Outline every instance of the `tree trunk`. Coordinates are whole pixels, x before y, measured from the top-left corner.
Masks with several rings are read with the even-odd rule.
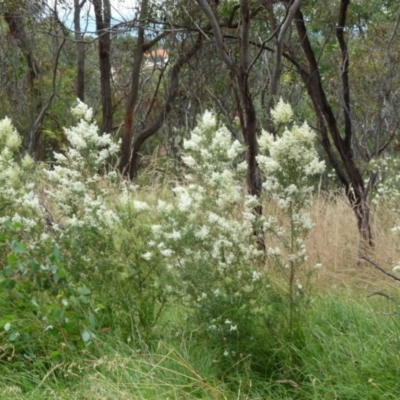
[[[134,111],[138,97],[141,66],[142,64],[144,52],[144,35],[145,31],[144,26],[144,22],[147,16],[148,0],[142,0],[141,4],[140,19],[140,24],[138,28],[137,48],[136,49],[132,71],[131,84],[131,88],[125,112],[124,129],[121,145],[121,158],[119,168],[122,173],[131,176],[136,169],[138,162],[137,156],[136,154],[134,162],[131,162],[133,126],[133,117]],[[140,149],[142,143],[138,144]]]
[[[78,55],[77,59],[77,85],[76,89],[77,97],[82,101],[84,101],[84,75],[85,53],[85,45],[83,41],[83,36],[81,31],[80,20],[80,13],[82,8],[86,1],[87,0],[83,0],[80,4],[80,0],[74,0],[74,22],[75,38],[77,46],[77,51]]]
[[[202,33],[200,33],[195,43],[185,54],[181,55],[172,68],[171,75],[169,92],[166,100],[163,109],[153,123],[137,134],[134,137],[132,148],[132,156],[129,163],[129,175],[132,180],[135,177],[138,171],[140,156],[140,150],[145,140],[154,135],[162,126],[165,119],[171,110],[173,102],[178,92],[179,84],[179,75],[182,68],[196,53],[201,48],[202,40]]]
[[[363,241],[373,247],[373,240],[370,219],[369,207],[367,203],[367,195],[370,188],[365,187],[361,172],[354,159],[352,144],[352,132],[349,76],[348,78],[349,59],[345,42],[343,36],[346,12],[349,0],[342,0],[337,31],[337,36],[342,54],[342,88],[344,120],[344,138],[340,133],[336,118],[323,88],[319,68],[309,40],[307,30],[301,10],[297,10],[295,16],[295,23],[299,38],[299,43],[307,60],[308,71],[297,61],[295,65],[306,87],[309,96],[312,101],[314,110],[317,117],[319,130],[322,138],[321,143],[327,155],[329,160],[345,190],[347,196],[355,214],[360,235]],[[292,58],[296,60],[296,53],[289,48]],[[332,142],[335,148],[335,153],[332,148]]]
[[[103,117],[102,128],[102,132],[110,133],[112,129],[113,118],[112,107],[111,80],[111,63],[110,59],[111,43],[110,31],[111,15],[111,11],[110,0],[92,0],[95,11],[96,27],[98,38],[99,61],[102,104],[102,113]]]
[[[4,4],[3,8],[3,16],[16,43],[25,58],[28,68],[28,75],[27,75],[29,99],[30,107],[32,107],[32,114],[35,115],[38,113],[41,115],[40,111],[42,107],[41,93],[39,83],[40,71],[35,59],[30,45],[28,36],[25,31],[22,11],[15,5],[8,3],[9,7],[6,9]],[[36,121],[32,121],[32,125],[29,132],[28,137],[29,142],[27,144],[30,154],[35,160],[38,154],[40,135],[40,128]]]

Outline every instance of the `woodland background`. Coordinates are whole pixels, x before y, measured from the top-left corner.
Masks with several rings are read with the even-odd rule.
[[[399,330],[397,289],[399,184],[400,6],[392,0],[211,0],[121,2],[108,0],[0,0],[0,120],[9,117],[19,135],[18,146],[10,146],[11,128],[3,128],[2,178],[0,257],[0,369],[5,369],[0,388],[9,398],[93,398],[101,392],[103,398],[216,398],[238,399],[273,398],[399,398]],[[199,300],[203,294],[221,290],[204,282],[215,274],[213,255],[195,270],[182,271],[174,277],[190,283],[187,287],[173,286],[166,257],[184,262],[185,249],[199,246],[194,237],[175,249],[159,247],[155,262],[148,248],[155,226],[171,227],[190,226],[181,214],[165,218],[166,206],[156,201],[174,202],[186,190],[194,198],[192,183],[203,187],[211,211],[217,213],[218,198],[201,164],[191,179],[187,179],[189,149],[203,159],[202,148],[189,148],[195,133],[205,132],[204,153],[218,136],[220,126],[244,149],[236,161],[222,160],[219,169],[238,172],[242,198],[232,209],[221,208],[221,218],[243,220],[253,215],[255,222],[272,215],[289,233],[288,255],[303,239],[307,249],[290,274],[273,267],[278,234],[273,239],[255,223],[248,242],[266,256],[252,259],[257,268],[251,271],[248,259],[236,255],[248,279],[266,284],[236,303],[234,286],[241,282],[225,282],[226,298],[205,304]],[[293,209],[282,209],[278,200],[264,188],[268,173],[261,165],[263,131],[278,140],[288,128],[273,116],[288,103],[300,125],[306,121],[315,134],[315,152],[326,164],[325,172],[312,178],[303,206],[315,224],[305,235],[293,225]],[[108,216],[118,215],[118,226],[98,223],[98,210],[87,206],[77,187],[69,192],[51,173],[71,162],[65,183],[75,179]],[[75,161],[79,148],[72,132],[79,132],[95,155],[108,154],[90,164],[90,153]],[[23,211],[24,201],[13,204],[9,196],[35,195],[42,213]],[[214,336],[204,327],[208,317],[231,329]],[[123,193],[131,193],[134,202],[129,212]],[[250,309],[266,308],[249,322]],[[84,136],[98,126],[99,140]],[[32,230],[25,228],[34,213],[38,217]],[[227,316],[237,306],[237,325]],[[246,194],[257,200],[248,212]],[[78,99],[94,111],[79,103],[74,117],[70,111]],[[207,125],[205,116],[211,110],[216,120]],[[205,287],[199,298],[192,293],[195,287]],[[11,180],[10,166],[19,171]],[[200,222],[206,216],[193,211]],[[67,225],[75,218],[83,223]]]

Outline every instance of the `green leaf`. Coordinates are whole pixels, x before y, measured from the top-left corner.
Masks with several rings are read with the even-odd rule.
[[[64,314],[63,310],[62,310],[58,307],[57,307],[52,311],[52,315],[56,320],[60,320],[63,319]]]
[[[55,245],[53,251],[55,262],[57,262],[57,264],[60,260],[60,252],[58,247],[56,246]]]
[[[89,313],[88,318],[90,325],[91,328],[94,329],[96,328],[96,319],[94,314],[93,313]]]
[[[20,253],[22,254],[26,252],[26,247],[27,247],[26,243],[18,242],[20,241],[14,241],[14,239],[11,243],[11,250],[16,253]]]
[[[81,295],[80,297],[79,295],[79,301],[84,304],[88,304],[88,300],[85,296]]]
[[[31,267],[31,272],[32,274],[36,274],[40,269],[40,264],[35,260],[29,260],[25,263],[30,267]]]
[[[50,354],[50,358],[53,359],[54,359],[59,357],[60,353],[59,351],[52,351]]]
[[[81,295],[86,296],[84,295],[89,295],[91,294],[91,290],[87,288],[77,288],[77,292]]]
[[[91,336],[90,332],[89,332],[85,330],[86,331],[83,331],[81,335],[82,339],[85,343],[89,342],[91,338]]]
[[[15,341],[19,336],[20,335],[18,331],[13,331],[15,332],[12,332],[9,338],[10,341]]]
[[[13,279],[6,279],[1,282],[0,283],[0,289],[3,290],[12,290],[16,285],[16,281]]]
[[[7,257],[7,261],[8,265],[7,268],[11,268],[9,269],[15,268],[17,260],[16,257],[15,253],[10,253]]]

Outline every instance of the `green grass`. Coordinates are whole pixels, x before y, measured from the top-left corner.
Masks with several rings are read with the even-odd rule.
[[[266,334],[265,341],[276,347],[270,350],[279,361],[279,368],[268,376],[252,370],[251,362],[248,358],[235,363],[229,371],[221,370],[220,363],[212,344],[192,340],[190,334],[182,338],[161,337],[151,350],[139,350],[117,340],[110,335],[71,361],[54,365],[51,369],[12,371],[3,363],[0,380],[0,398],[16,399],[218,399],[400,399],[400,318],[393,309],[387,310],[389,304],[386,299],[361,297],[355,294],[343,293],[316,297],[307,311],[302,322],[302,341],[295,344],[278,337],[271,340]]]

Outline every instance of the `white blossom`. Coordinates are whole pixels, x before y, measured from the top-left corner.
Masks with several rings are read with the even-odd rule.
[[[285,124],[289,122],[293,119],[293,111],[290,105],[289,104],[284,102],[282,98],[280,98],[279,102],[278,102],[273,110],[271,110],[271,116],[273,120],[276,125],[283,124]]]
[[[150,251],[147,252],[143,254],[142,253],[142,258],[148,261],[152,258],[152,252],[148,252]]]

